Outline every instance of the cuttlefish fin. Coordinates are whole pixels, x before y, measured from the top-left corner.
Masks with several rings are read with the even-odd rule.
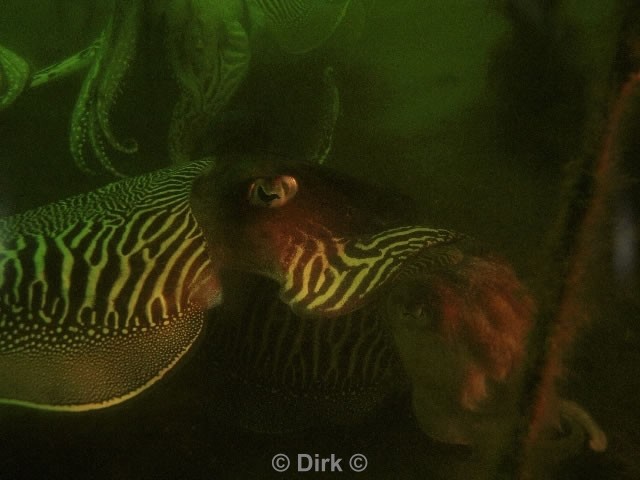
[[[39,351],[29,348],[8,354],[0,354],[0,402],[34,408],[62,411],[82,411],[108,407],[132,398],[164,377],[190,349],[201,333],[205,316],[204,311],[194,310],[183,314],[180,318],[171,318],[163,325],[120,336],[107,336],[86,342],[81,346],[66,352],[46,349]],[[100,336],[99,330],[92,335]]]
[[[163,378],[196,342],[203,329],[205,311],[221,302],[221,290],[199,226],[191,212],[189,196],[193,179],[211,162],[199,161],[174,169],[168,169],[114,183],[95,191],[0,220],[0,402],[49,410],[78,411],[107,407],[131,398]]]

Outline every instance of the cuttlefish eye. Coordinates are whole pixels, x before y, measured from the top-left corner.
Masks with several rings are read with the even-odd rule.
[[[266,177],[255,179],[250,185],[248,192],[248,199],[250,204],[256,206],[272,208],[277,208],[284,205],[295,196],[298,190],[298,184],[295,178],[287,175],[272,177]]]

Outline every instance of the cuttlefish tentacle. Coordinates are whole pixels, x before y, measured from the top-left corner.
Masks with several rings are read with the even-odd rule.
[[[282,165],[274,160],[238,157],[215,162],[203,160],[111,184],[96,191],[0,220],[0,402],[45,409],[76,411],[106,407],[127,400],[161,379],[189,350],[203,330],[205,312],[222,301],[225,271],[248,272],[273,278],[281,285],[283,299],[297,312],[315,316],[339,316],[368,303],[396,277],[400,264],[433,244],[455,241],[456,234],[419,227],[388,228],[377,212],[388,207],[390,200],[386,193],[317,167]]]
[[[107,147],[130,154],[137,150],[137,143],[132,139],[123,142],[116,137],[111,128],[110,114],[117,97],[121,90],[122,81],[128,70],[135,54],[142,13],[142,5],[137,1],[125,3],[117,2],[110,23],[103,33],[100,42],[102,46],[84,82],[72,115],[71,128],[71,150],[76,166],[89,173],[95,173],[85,158],[85,147],[90,147],[102,167],[113,175],[121,177],[126,176],[116,169],[107,151]]]
[[[101,36],[86,48],[56,63],[39,70],[34,74],[28,88],[33,88],[38,87],[71,75],[93,64],[102,47],[103,41],[103,36]]]
[[[0,110],[5,109],[14,102],[28,84],[30,79],[31,71],[30,67],[26,60],[7,48],[0,45]]]
[[[322,165],[332,152],[335,128],[340,112],[340,95],[339,90],[336,84],[334,69],[329,66],[324,69],[323,76],[323,94],[322,110],[320,113],[319,128],[310,149],[310,162]]]
[[[169,129],[169,156],[175,164],[189,161],[196,148],[196,144],[204,135],[210,123],[228,102],[246,75],[250,58],[250,52],[248,35],[243,25],[235,18],[237,13],[225,5],[220,5],[216,2],[191,0],[186,2],[178,2],[180,8],[166,11],[166,45],[169,64],[180,89],[180,95],[174,107]]]
[[[21,93],[27,89],[34,88],[65,77],[85,68],[93,63],[102,43],[102,36],[85,49],[61,61],[46,67],[30,75],[31,70],[28,62],[12,51],[0,45],[0,110],[5,109],[15,101]]]
[[[414,414],[422,430],[431,437],[445,443],[468,444],[480,449],[492,443],[487,441],[508,430],[519,414],[518,405],[522,394],[521,385],[522,371],[527,362],[526,347],[533,325],[536,306],[529,292],[510,266],[502,260],[486,254],[479,256],[462,252],[457,244],[423,251],[406,264],[386,299],[386,314],[400,358],[411,382]],[[542,452],[539,461],[550,464],[577,454],[583,450],[586,438],[594,452],[606,449],[606,435],[591,416],[580,406],[568,400],[558,399],[558,416],[550,416],[545,426],[550,435],[533,448]],[[568,423],[570,435],[558,438],[558,424],[561,419]]]
[[[115,176],[127,176],[113,164],[113,151],[131,155],[139,149],[134,138],[122,140],[114,133],[111,118],[112,109],[122,89],[123,80],[135,58],[145,15],[151,14],[155,18],[165,18],[167,59],[181,92],[173,108],[169,126],[168,152],[171,163],[181,163],[192,159],[211,122],[229,101],[246,75],[250,58],[250,38],[259,40],[260,34],[271,34],[286,52],[303,53],[318,47],[329,38],[346,15],[351,1],[323,2],[312,0],[227,0],[223,2],[211,0],[172,0],[168,2],[153,2],[117,0],[109,24],[98,41],[86,50],[37,74],[32,86],[36,86],[78,70],[93,61],[75,105],[71,122],[70,147],[75,164],[86,173],[97,173],[87,157],[92,157],[100,168]],[[11,72],[10,90],[1,97],[0,109],[11,103],[28,80]],[[20,73],[25,67],[0,51],[0,66],[17,65]]]
[[[126,7],[117,3],[114,12],[112,21],[109,27],[109,40],[105,43],[112,45],[110,51],[105,52],[110,58],[108,62],[110,68],[105,69],[103,84],[101,88],[101,93],[97,98],[97,116],[100,127],[110,146],[121,152],[130,154],[137,151],[137,143],[131,139],[121,142],[111,130],[110,114],[117,97],[122,89],[122,82],[130,67],[136,53],[140,26],[142,21],[143,9],[140,2],[131,2],[127,0],[121,0],[120,4],[125,3]]]

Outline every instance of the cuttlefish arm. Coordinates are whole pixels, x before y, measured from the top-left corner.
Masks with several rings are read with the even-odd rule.
[[[87,156],[96,158],[103,169],[117,177],[126,176],[113,165],[109,150],[113,150],[129,154],[136,153],[138,146],[134,139],[119,140],[112,129],[110,117],[113,106],[122,88],[123,77],[127,74],[136,52],[141,21],[144,10],[142,0],[127,1],[119,0],[115,3],[112,16],[108,25],[97,42],[99,47],[95,52],[95,59],[84,81],[72,114],[70,140],[71,153],[77,166],[88,173],[95,173],[96,169],[89,164]]]
[[[249,37],[241,21],[242,7],[239,1],[191,0],[173,0],[155,14],[163,19],[165,42],[169,65],[179,88],[180,93],[173,110],[169,128],[169,155],[173,163],[189,161],[212,121],[229,101],[246,75],[250,58]]]
[[[123,80],[136,56],[146,17],[150,17],[152,25],[161,25],[167,61],[179,91],[169,122],[168,153],[172,163],[177,164],[192,160],[197,154],[202,140],[212,122],[230,100],[246,76],[251,56],[250,40],[259,42],[261,31],[273,35],[284,50],[293,53],[303,53],[318,47],[331,35],[344,18],[351,1],[279,0],[253,0],[246,2],[239,0],[174,0],[146,3],[141,0],[117,0],[109,23],[98,42],[100,47],[91,51],[95,58],[84,82],[73,112],[71,124],[71,150],[76,166],[92,174],[97,170],[88,159],[94,157],[100,168],[115,176],[126,176],[113,164],[112,153],[132,154],[138,150],[135,139],[120,140],[112,128],[111,113],[122,87]],[[79,66],[79,61],[64,67]],[[47,78],[40,75],[38,82]]]
[[[487,454],[495,447],[494,439],[502,438],[519,419],[520,411],[518,407],[521,394],[521,374],[527,359],[527,341],[534,323],[536,307],[531,295],[510,266],[501,259],[486,254],[476,255],[456,243],[422,251],[408,262],[386,299],[386,317],[391,328],[397,350],[412,384],[413,410],[419,425],[427,435],[444,443],[467,444]],[[545,433],[534,447],[540,454],[539,461],[548,465],[582,452],[587,439],[592,450],[601,451],[606,448],[606,435],[591,416],[580,406],[568,400],[553,398],[557,412],[546,420]],[[567,424],[569,431],[559,435],[559,423]]]
[[[202,235],[189,207],[190,183],[207,162],[195,162],[178,170],[163,171],[115,183],[97,191],[0,220],[0,402],[46,409],[76,411],[106,407],[130,398],[157,381],[187,352],[202,331],[205,310],[219,302],[220,291],[212,274]]]
[[[86,48],[61,61],[41,69],[30,75],[31,70],[27,61],[0,44],[0,111],[13,103],[20,94],[28,88],[35,88],[71,75],[91,65],[102,46],[102,36]]]
[[[174,107],[169,128],[169,156],[174,164],[190,160],[213,120],[228,103],[246,76],[251,56],[251,40],[259,39],[262,31],[272,33],[283,49],[292,53],[302,53],[318,47],[331,35],[346,13],[350,0],[331,2],[311,0],[261,0],[242,3],[236,0],[219,1],[211,0],[172,0],[154,14],[164,19],[167,56],[171,70],[180,90],[180,95]],[[246,6],[249,18],[248,22],[244,19]]]
[[[31,71],[29,64],[21,57],[12,51],[0,45],[0,111],[10,106],[28,85],[30,79]]]
[[[519,377],[526,355],[527,336],[533,323],[535,308],[531,296],[508,264],[488,256],[475,256],[455,245],[438,248],[415,257],[403,273],[408,278],[396,281],[387,301],[388,316],[398,351],[413,386],[413,408],[418,422],[425,433],[441,442],[480,445],[514,419]]]

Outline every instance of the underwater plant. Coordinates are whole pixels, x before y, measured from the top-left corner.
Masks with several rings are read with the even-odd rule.
[[[562,134],[555,127],[535,133],[547,135],[551,132],[565,150],[559,150],[565,171],[561,208],[548,234],[548,241],[537,278],[540,309],[528,345],[529,362],[524,372],[523,395],[518,406],[523,418],[514,424],[512,434],[502,445],[501,468],[506,474],[505,478],[537,478],[535,469],[536,443],[547,419],[558,411],[557,394],[576,368],[589,381],[588,390],[607,390],[593,387],[592,373],[585,375],[581,360],[591,357],[601,364],[607,379],[615,372],[631,367],[616,356],[612,365],[580,344],[592,328],[604,335],[621,327],[615,323],[631,326],[638,314],[614,321],[621,310],[612,290],[607,284],[619,268],[627,272],[636,270],[637,244],[634,240],[634,227],[624,233],[621,240],[615,223],[623,191],[625,198],[625,222],[638,222],[629,213],[629,190],[638,180],[624,164],[625,157],[633,158],[631,137],[637,132],[637,103],[640,81],[635,43],[638,33],[638,6],[635,2],[593,3],[602,9],[600,18],[587,8],[573,9],[569,2],[543,2],[554,28],[548,30],[553,35],[564,35],[567,41],[560,73],[551,70],[557,83],[574,80],[575,84],[567,83],[580,98],[580,115],[574,115],[575,124],[563,122],[569,134]],[[637,478],[635,459],[623,459],[617,466],[604,468],[604,478]],[[591,446],[605,448],[609,440],[604,436],[591,439]],[[606,396],[593,395],[603,403],[616,402],[608,391]],[[551,150],[533,137],[543,157]],[[609,29],[596,34],[594,26],[599,21]],[[618,349],[615,340],[606,338],[610,348]],[[608,431],[613,444],[619,432]],[[545,107],[554,109],[559,103],[551,101]],[[617,453],[625,449],[617,444],[612,450]],[[546,120],[545,115],[539,115],[534,121]],[[582,79],[575,83],[576,71]],[[570,108],[576,108],[576,102],[569,102]],[[603,342],[603,338],[596,338],[595,343]],[[614,477],[606,476],[610,470]]]

